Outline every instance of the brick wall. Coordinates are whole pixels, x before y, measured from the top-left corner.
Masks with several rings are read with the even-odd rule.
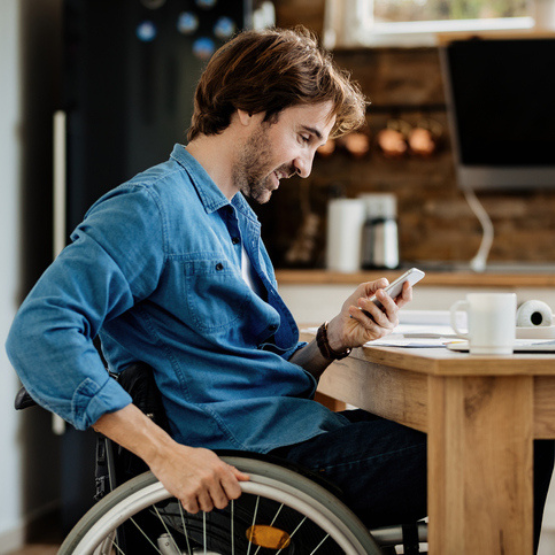
[[[356,197],[359,193],[391,192],[397,195],[400,238],[400,252],[403,261],[468,261],[475,253],[481,240],[481,228],[457,186],[452,156],[438,52],[436,48],[380,48],[376,49],[339,50],[333,55],[339,64],[350,69],[372,103],[367,117],[371,146],[369,153],[361,159],[354,159],[346,150],[339,150],[328,158],[316,157],[311,177],[305,180],[294,178],[283,182],[269,204],[256,209],[263,223],[263,235],[276,264],[281,267],[292,266],[324,267],[326,208],[331,188],[340,183],[348,197]],[[555,262],[555,191],[543,191],[479,193],[479,197],[494,223],[495,237],[490,256],[490,261],[520,261]],[[425,116],[439,123],[444,131],[439,150],[432,158],[408,156],[396,160],[385,158],[376,145],[376,134],[387,125],[388,120],[398,117],[414,126]],[[301,22],[321,34],[324,0],[277,0],[278,25],[288,26]],[[313,213],[319,222],[313,250],[307,262],[287,263],[286,254],[298,237],[307,213]]]

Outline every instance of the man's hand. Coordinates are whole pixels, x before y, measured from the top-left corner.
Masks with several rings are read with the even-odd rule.
[[[408,281],[404,284],[402,292],[395,300],[382,290],[388,285],[388,279],[382,278],[373,282],[368,282],[360,285],[353,294],[344,303],[340,313],[328,324],[328,338],[331,348],[337,352],[341,352],[350,347],[358,347],[369,341],[379,339],[390,333],[398,324],[398,310],[412,299],[412,289]],[[383,307],[379,308],[370,298],[375,292]]]
[[[249,476],[223,461],[214,452],[207,449],[188,447],[177,443],[163,430],[149,419],[134,404],[113,413],[103,415],[94,425],[94,429],[135,454],[144,460],[154,474],[171,494],[179,499],[187,511],[195,515],[199,510],[210,511],[215,507],[219,509],[225,508],[230,500],[239,498],[241,491],[239,482],[248,480]]]
[[[187,447],[176,443],[169,453],[159,453],[155,462],[150,465],[151,470],[171,494],[180,500],[185,510],[192,514],[202,511],[210,511],[215,507],[219,509],[225,508],[230,500],[238,498],[241,494],[240,481],[247,481],[249,477],[234,467],[226,463],[213,452],[207,449]]]

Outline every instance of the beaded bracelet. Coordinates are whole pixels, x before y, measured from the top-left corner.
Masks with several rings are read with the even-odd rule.
[[[352,349],[348,347],[344,352],[340,353],[335,351],[330,347],[327,335],[328,322],[326,320],[318,329],[316,338],[318,347],[322,355],[327,359],[331,361],[340,360],[346,357],[351,353]]]

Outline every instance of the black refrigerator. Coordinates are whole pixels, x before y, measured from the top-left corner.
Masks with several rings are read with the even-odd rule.
[[[148,167],[167,160],[175,143],[185,143],[191,116],[194,90],[203,68],[213,52],[239,30],[250,27],[252,11],[251,0],[64,0],[62,22],[63,35],[62,88],[61,109],[54,115],[54,251],[59,252],[91,204],[104,193]],[[77,432],[68,426],[62,440],[62,524],[66,531],[93,504],[94,484],[94,434]]]

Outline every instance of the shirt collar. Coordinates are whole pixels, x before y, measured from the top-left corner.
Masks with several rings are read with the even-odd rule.
[[[176,144],[170,156],[187,171],[203,205],[207,213],[211,213],[226,205],[232,205],[249,219],[258,222],[258,218],[241,193],[237,193],[230,202],[213,181],[204,168],[186,149],[183,145]]]

